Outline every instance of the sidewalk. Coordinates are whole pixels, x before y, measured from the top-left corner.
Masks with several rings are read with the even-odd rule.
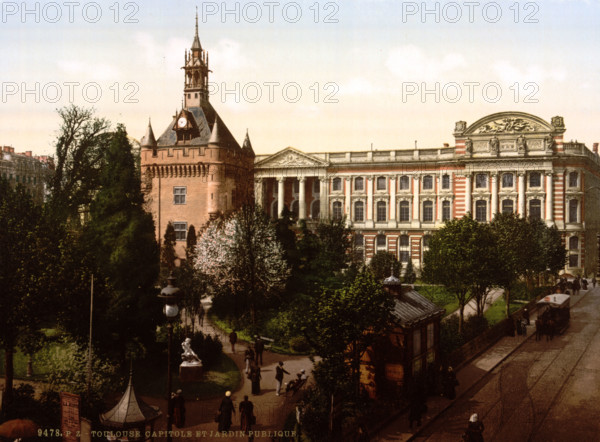
[[[462,366],[456,373],[459,384],[456,389],[457,398],[463,396],[490,372],[506,359],[526,341],[535,335],[535,321],[537,317],[537,311],[533,311],[530,318],[531,325],[527,327],[527,336],[506,336],[501,339],[493,346],[477,357]],[[393,421],[378,432],[370,440],[375,441],[410,441],[442,413],[453,404],[453,401],[441,396],[428,396],[427,401],[428,411],[422,416],[422,427],[410,429],[408,419],[408,410],[395,417]],[[575,305],[589,292],[600,293],[600,287],[588,290],[581,290],[580,294],[571,298],[571,308]]]

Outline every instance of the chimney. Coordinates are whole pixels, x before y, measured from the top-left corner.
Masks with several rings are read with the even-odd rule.
[[[25,154],[27,157],[32,157],[32,151],[26,151]]]
[[[597,154],[598,154],[598,150],[599,144],[598,142],[594,143],[593,144],[593,152]]]
[[[3,152],[8,152],[6,153],[10,152],[10,147],[8,146],[3,146]]]
[[[443,143],[443,147],[446,148],[450,147],[449,146],[449,143]]]

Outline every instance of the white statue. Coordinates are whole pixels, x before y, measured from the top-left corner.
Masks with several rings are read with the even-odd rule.
[[[201,365],[201,361],[196,354],[191,348],[191,338],[186,338],[182,344],[183,352],[181,357],[183,361],[181,365]]]

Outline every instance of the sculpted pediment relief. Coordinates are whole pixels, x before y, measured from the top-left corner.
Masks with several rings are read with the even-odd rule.
[[[500,134],[520,134],[543,133],[553,132],[554,128],[549,123],[538,117],[530,114],[514,112],[505,112],[490,115],[481,119],[474,123],[465,130],[465,135],[475,136],[482,135],[480,136]]]
[[[293,148],[289,147],[269,157],[264,159],[256,164],[255,167],[260,168],[276,168],[299,167],[324,167],[328,165],[328,163],[320,159],[299,151]]]

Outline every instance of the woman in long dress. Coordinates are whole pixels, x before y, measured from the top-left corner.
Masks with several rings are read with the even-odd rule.
[[[253,423],[253,403],[248,400],[248,396],[246,394],[244,397],[244,401],[241,402],[239,406],[240,416],[241,430],[245,432],[251,432],[251,427]]]

